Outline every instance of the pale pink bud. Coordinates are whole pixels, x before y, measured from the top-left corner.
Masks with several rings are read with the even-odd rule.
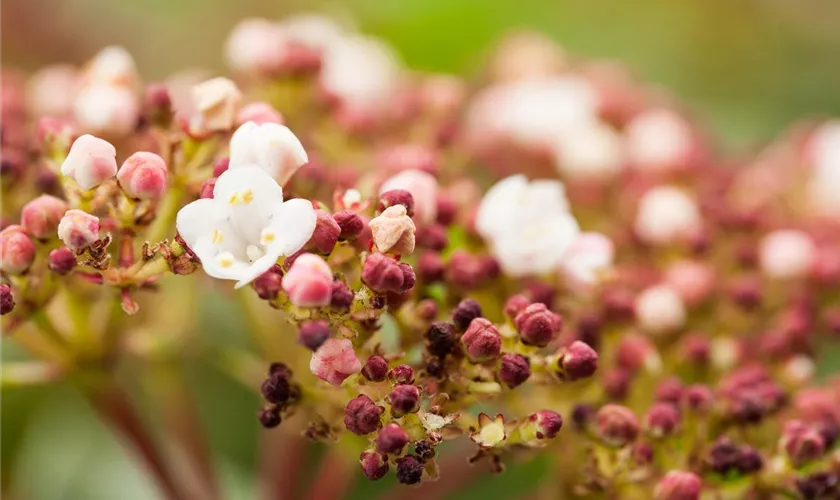
[[[695,201],[679,189],[667,186],[662,186],[649,190],[640,200],[634,224],[634,230],[639,237],[646,242],[654,244],[668,244],[687,239],[701,231],[702,221],[700,213]]]
[[[333,278],[331,269],[324,259],[314,254],[304,253],[296,258],[291,267],[283,278],[282,285],[283,289],[289,296],[289,300],[298,307],[318,307],[330,305]]]
[[[713,290],[715,285],[715,276],[714,269],[706,263],[687,259],[674,262],[667,270],[665,276],[665,282],[673,288],[681,297],[687,305],[696,305],[706,299]]]
[[[816,257],[816,248],[812,240],[806,233],[796,230],[778,230],[768,234],[762,238],[759,249],[759,261],[762,272],[768,276],[779,279],[792,279],[804,277],[812,270]]]
[[[77,209],[72,209],[65,213],[58,226],[58,236],[65,245],[73,250],[83,250],[99,239],[99,233],[100,227],[99,218]]]
[[[32,75],[28,82],[26,95],[29,107],[34,116],[67,116],[72,112],[75,90],[79,82],[79,77],[75,67],[68,64],[57,64],[45,67]]]
[[[87,64],[83,73],[84,84],[100,84],[114,86],[134,87],[138,82],[139,78],[134,60],[130,54],[125,48],[118,46],[108,46],[99,51]]]
[[[140,106],[137,98],[131,90],[125,87],[103,84],[95,84],[84,87],[78,94],[74,102],[74,116],[82,129],[93,133],[113,135],[127,135],[135,129],[138,121]]]
[[[129,197],[140,199],[158,199],[166,189],[167,181],[167,167],[163,159],[156,154],[149,152],[136,152],[127,158],[120,168],[116,176],[120,185]]]
[[[36,238],[45,239],[55,235],[55,232],[61,219],[69,207],[65,201],[50,195],[42,195],[27,203],[23,208],[21,212],[21,225],[24,230]]]
[[[633,118],[627,126],[626,132],[627,140],[627,151],[631,165],[636,169],[646,172],[655,173],[667,172],[684,168],[687,164],[695,147],[695,141],[692,130],[686,120],[671,110],[663,109],[651,109],[640,114]]]
[[[254,102],[242,107],[236,115],[236,122],[238,127],[247,122],[254,122],[259,125],[266,123],[284,124],[284,119],[280,112],[278,111],[270,104],[266,102]]]
[[[352,342],[348,339],[338,339],[332,338],[325,341],[317,351],[313,353],[310,363],[310,369],[313,374],[334,386],[338,386],[350,375],[360,372],[362,365],[353,348]]]
[[[244,19],[236,25],[227,40],[225,49],[227,61],[232,69],[239,72],[257,74],[262,74],[275,72],[282,66],[285,56],[284,44],[285,38],[281,27],[276,23],[260,18]]]
[[[580,234],[570,248],[566,251],[561,265],[564,273],[572,287],[578,290],[584,290],[597,283],[612,266],[615,252],[614,244],[609,238],[600,233],[589,232]]]
[[[686,318],[685,306],[680,296],[671,286],[664,284],[659,284],[643,290],[636,299],[634,308],[637,322],[642,329],[652,334],[664,334],[678,329],[684,325]]]
[[[374,243],[380,252],[402,255],[412,254],[415,247],[415,234],[416,228],[414,223],[407,213],[405,206],[401,205],[392,205],[368,223],[371,230]]]
[[[116,156],[116,149],[109,142],[86,133],[75,140],[61,168],[61,173],[74,179],[82,189],[89,190],[114,177],[117,171]]]
[[[20,274],[26,271],[34,261],[36,252],[36,247],[34,243],[26,233],[23,228],[17,225],[9,225],[0,232],[0,268],[5,272],[11,274]]]
[[[215,131],[226,131],[233,128],[238,110],[241,104],[242,95],[234,82],[224,77],[218,77],[206,81],[193,87],[192,92],[192,97],[194,105],[199,114],[193,128],[198,130]]]
[[[412,196],[414,204],[414,215],[418,222],[422,224],[428,224],[434,222],[437,214],[437,208],[438,186],[437,180],[429,173],[419,170],[405,170],[384,182],[380,188],[380,194],[393,190],[404,190],[409,192]]]

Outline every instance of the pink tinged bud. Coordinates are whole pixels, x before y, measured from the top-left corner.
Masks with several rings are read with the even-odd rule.
[[[312,351],[316,351],[332,334],[329,324],[326,320],[310,320],[301,323],[298,334],[298,341],[303,345]]]
[[[344,415],[344,423],[346,428],[357,435],[364,435],[369,434],[381,428],[380,416],[384,413],[385,408],[377,405],[367,395],[360,395],[348,402],[345,408]]]
[[[797,468],[806,463],[819,459],[824,453],[826,448],[824,439],[819,430],[799,420],[793,420],[785,423],[780,445]]]
[[[284,277],[282,285],[284,291],[289,295],[289,299],[296,307],[322,307],[330,304],[333,280],[332,272],[328,264],[322,258],[313,254],[305,253],[297,257],[289,270]]]
[[[569,346],[563,349],[558,360],[559,375],[563,380],[572,381],[591,377],[596,372],[598,364],[598,354],[590,346],[583,342],[579,341],[575,341]]]
[[[100,134],[126,136],[136,129],[140,112],[139,103],[133,91],[125,87],[106,84],[93,84],[83,88],[77,95],[74,104],[74,112],[76,120],[81,129]]]
[[[253,122],[259,125],[266,123],[284,124],[283,116],[276,109],[266,102],[254,102],[242,107],[237,114],[236,119],[237,125],[241,125],[248,122]]]
[[[332,290],[330,306],[340,312],[348,312],[354,300],[354,294],[344,282],[336,280],[332,285]]]
[[[136,152],[127,158],[120,168],[117,174],[117,179],[120,185],[129,197],[137,199],[159,199],[167,188],[167,167],[163,159],[154,153],[146,152]]]
[[[59,223],[57,230],[59,239],[69,248],[76,251],[83,250],[98,240],[100,227],[99,218],[77,209],[71,209],[66,212]]]
[[[339,240],[343,241],[352,240],[361,234],[365,227],[365,223],[359,215],[352,211],[348,210],[344,210],[333,214],[333,218],[340,228]]]
[[[380,356],[371,356],[366,362],[364,366],[361,370],[362,375],[368,380],[375,382],[381,382],[385,380],[388,373],[388,365],[384,358]]]
[[[226,78],[218,77],[206,81],[193,87],[192,92],[193,103],[199,114],[196,118],[196,124],[191,124],[191,128],[204,131],[226,131],[233,128],[237,112],[241,104],[242,95],[234,82]]]
[[[12,312],[15,306],[15,302],[11,288],[8,284],[4,283],[0,285],[0,315],[4,315]]]
[[[468,357],[471,362],[476,363],[490,361],[497,358],[501,352],[501,335],[497,328],[489,320],[479,317],[473,319],[466,331],[461,338],[461,342]]]
[[[531,374],[530,361],[528,357],[517,354],[504,354],[502,358],[501,366],[499,374],[499,378],[510,388],[514,388],[522,384],[530,378]]]
[[[807,276],[813,268],[817,254],[814,242],[806,233],[796,230],[778,230],[768,234],[761,240],[759,248],[759,261],[762,272],[769,277],[777,279],[795,279]]]
[[[673,288],[680,296],[687,305],[692,306],[696,305],[704,301],[713,292],[715,284],[715,270],[709,265],[702,262],[690,260],[681,260],[671,265],[666,272],[665,278],[665,282]]]
[[[35,258],[36,252],[36,246],[21,226],[11,225],[0,231],[0,269],[5,272],[11,274],[21,274],[28,270]]]
[[[75,180],[82,189],[90,190],[116,175],[117,171],[116,156],[116,149],[108,141],[86,134],[76,139],[61,167],[61,173]]]
[[[676,407],[670,403],[661,402],[655,404],[650,408],[645,416],[645,426],[649,434],[655,438],[662,438],[672,435],[676,430],[680,423],[680,414]]]
[[[415,224],[407,214],[405,207],[401,205],[395,205],[390,207],[369,222],[369,226],[371,230],[374,243],[380,252],[401,255],[407,255],[413,253],[415,246]]]
[[[442,258],[439,253],[432,251],[428,251],[421,254],[416,265],[418,278],[425,283],[433,283],[442,279],[445,272],[445,266]]]
[[[391,190],[398,189],[408,191],[412,196],[414,204],[414,216],[421,225],[429,224],[435,220],[437,213],[437,207],[438,185],[437,180],[429,173],[419,170],[406,170],[389,179],[381,186],[380,193],[384,193]]]
[[[282,287],[282,274],[279,267],[275,265],[273,268],[259,276],[252,284],[253,287],[260,299],[265,300],[274,300],[278,295]]]
[[[503,310],[505,315],[513,321],[515,317],[532,303],[525,295],[517,294],[510,297],[505,303]]]
[[[686,318],[685,306],[679,294],[671,286],[664,284],[660,284],[645,289],[636,299],[634,310],[637,322],[642,329],[653,335],[662,335],[679,329],[685,324]]]
[[[332,216],[328,213],[322,210],[316,210],[316,225],[311,238],[304,248],[323,255],[327,255],[331,253],[335,246],[341,233],[341,228]]]
[[[563,423],[563,419],[561,415],[551,410],[542,410],[533,414],[529,417],[529,421],[535,425],[537,439],[553,439],[558,434],[562,427]]]
[[[168,128],[173,118],[173,105],[168,88],[162,83],[152,83],[146,89],[144,95],[144,108],[148,118],[151,123],[164,128]]]
[[[373,253],[368,256],[364,263],[362,274],[362,281],[368,286],[375,291],[381,293],[391,292],[396,293],[403,293],[409,290],[414,286],[415,278],[413,271],[409,265],[405,263],[399,262],[381,253]]]
[[[36,127],[36,135],[43,151],[48,154],[55,153],[66,154],[77,135],[75,127],[68,121],[62,119],[49,116],[45,116],[38,120]]]
[[[363,474],[370,480],[374,481],[380,479],[386,475],[389,470],[389,464],[385,455],[372,450],[366,450],[360,454],[360,463]]]
[[[699,500],[701,495],[702,486],[702,482],[699,476],[691,472],[672,470],[667,473],[657,484],[654,491],[654,500]]]
[[[640,200],[634,224],[634,230],[637,236],[647,243],[659,245],[666,245],[690,239],[702,229],[702,217],[695,201],[684,192],[677,188],[668,186],[661,186],[650,190]]]
[[[202,199],[214,199],[214,188],[218,178],[214,177],[205,181],[202,185],[200,191],[199,197]]]
[[[60,275],[67,275],[74,269],[77,264],[76,255],[71,249],[64,247],[52,250],[49,254],[49,268],[54,272]]]
[[[632,372],[643,370],[649,373],[659,373],[662,368],[662,360],[654,344],[648,338],[637,335],[626,335],[621,340],[616,352],[616,362],[619,367]]]
[[[675,405],[679,405],[680,401],[682,400],[685,388],[681,380],[676,377],[669,377],[660,382],[655,391],[654,397],[656,402],[666,402]]]
[[[406,384],[413,384],[415,380],[414,375],[414,370],[410,366],[402,364],[404,365],[398,365],[389,370],[387,376],[388,380],[395,385]]]
[[[562,328],[562,320],[560,316],[552,312],[543,303],[536,303],[528,306],[518,314],[515,319],[515,324],[523,344],[541,347],[545,347],[558,336]]]
[[[375,441],[377,451],[384,454],[393,455],[399,455],[409,442],[409,436],[404,429],[395,423],[389,423],[380,430]]]
[[[40,239],[45,239],[54,236],[61,219],[69,207],[65,201],[49,195],[42,195],[26,204],[22,209],[21,216],[21,225],[25,231],[34,237]]]
[[[700,413],[706,413],[711,410],[714,400],[712,390],[705,386],[697,384],[689,387],[684,394],[684,400],[687,407],[693,411]]]
[[[391,407],[391,414],[395,419],[409,413],[414,413],[418,411],[420,407],[420,390],[417,386],[408,384],[401,384],[394,387],[392,391],[386,396],[386,400]]]
[[[337,386],[341,385],[342,381],[351,375],[359,372],[362,366],[353,348],[351,340],[346,339],[333,339],[326,341],[312,356],[310,363],[310,369],[313,374],[332,385]]]
[[[623,406],[614,404],[609,404],[599,409],[595,416],[595,422],[596,430],[599,436],[604,443],[615,447],[622,447],[632,442],[637,438],[640,429],[640,425],[636,417],[631,410]]]
[[[384,212],[388,208],[398,205],[402,205],[405,209],[408,216],[413,216],[414,206],[413,196],[407,190],[399,189],[396,189],[384,192],[380,195],[380,199],[377,208],[380,212]]]

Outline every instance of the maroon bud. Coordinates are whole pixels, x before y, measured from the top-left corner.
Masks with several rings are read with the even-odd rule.
[[[384,413],[385,408],[376,405],[367,395],[360,395],[346,403],[344,414],[344,423],[346,428],[357,435],[364,435],[369,434],[381,428],[380,416]]]
[[[713,402],[713,395],[711,390],[703,385],[698,384],[688,387],[684,392],[684,398],[686,406],[693,411],[700,413],[706,413],[711,409]]]
[[[316,216],[316,225],[311,237],[305,247],[309,251],[323,255],[327,255],[331,253],[335,246],[341,233],[341,228],[329,213],[323,210],[315,210]]]
[[[793,420],[785,423],[781,441],[782,447],[790,458],[794,465],[798,467],[821,457],[825,451],[825,442],[820,432],[816,429],[799,420]]]
[[[214,190],[217,179],[214,177],[207,180],[202,184],[199,197],[202,199],[210,199],[214,198]]]
[[[671,377],[662,381],[657,387],[655,393],[655,400],[659,402],[666,402],[677,406],[683,398],[685,388],[682,382],[676,377]]]
[[[802,479],[797,479],[796,484],[797,489],[804,500],[815,500],[827,498],[832,498],[831,495],[837,492],[840,484],[840,479],[835,473],[826,471],[814,473]]]
[[[411,217],[413,217],[414,200],[412,194],[405,190],[396,189],[396,190],[387,191],[380,196],[378,207],[378,211],[382,212],[389,207],[396,205],[403,205],[406,209],[407,214]]]
[[[457,342],[454,326],[450,323],[444,322],[433,322],[430,326],[425,335],[427,351],[433,355],[442,358],[454,350]]]
[[[448,236],[446,230],[443,226],[436,224],[432,224],[419,229],[416,234],[416,243],[418,247],[426,248],[437,251],[441,251],[448,246]]]
[[[407,455],[396,460],[397,468],[396,475],[399,483],[407,485],[411,485],[419,483],[421,481],[424,468],[422,462],[412,455]]]
[[[639,433],[640,427],[638,420],[631,410],[623,406],[614,404],[609,404],[602,407],[595,415],[595,424],[598,435],[604,443],[616,447],[622,447],[630,443],[636,439]]]
[[[409,442],[409,437],[405,430],[396,423],[389,423],[379,430],[375,442],[377,451],[386,454],[399,455]]]
[[[616,364],[620,367],[631,372],[635,372],[643,369],[651,371],[655,371],[661,368],[661,359],[655,345],[646,337],[638,335],[626,335],[621,339],[616,352]]]
[[[756,449],[748,445],[744,445],[741,450],[740,454],[736,463],[736,468],[743,474],[750,474],[758,472],[763,466],[763,458]]]
[[[642,466],[650,465],[652,463],[654,451],[652,446],[648,443],[638,442],[632,446],[631,455],[635,463]]]
[[[281,269],[277,264],[270,269],[258,277],[252,284],[253,287],[260,299],[265,300],[275,300],[282,288],[282,274]]]
[[[267,407],[260,410],[258,417],[260,422],[263,427],[267,429],[274,428],[280,425],[282,419],[278,409],[274,407]]]
[[[476,289],[487,279],[485,266],[483,261],[480,256],[471,254],[458,248],[450,257],[445,270],[445,277],[448,282],[458,287],[466,289]]]
[[[415,312],[418,318],[426,321],[430,321],[434,319],[437,315],[438,311],[438,307],[436,302],[432,299],[423,299],[417,303],[417,305],[415,308]]]
[[[580,403],[575,405],[572,411],[572,421],[576,429],[583,430],[587,428],[594,417],[596,413],[593,407],[587,404]]]
[[[624,369],[620,368],[615,368],[605,373],[601,382],[604,388],[605,394],[612,400],[618,401],[626,399],[632,379],[631,373]]]
[[[605,292],[602,298],[604,313],[606,319],[619,322],[631,320],[635,315],[635,295],[629,290],[618,288],[608,288]]]
[[[289,379],[292,375],[292,370],[285,364],[281,362],[274,362],[269,365],[268,375],[277,375],[282,376]]]
[[[529,420],[536,425],[536,435],[538,439],[552,439],[558,434],[561,429],[563,424],[563,420],[561,415],[551,410],[542,410],[530,415]]]
[[[370,356],[361,370],[361,374],[367,379],[374,382],[380,382],[385,380],[388,372],[388,365],[384,358],[380,356]]]
[[[370,480],[374,481],[382,478],[389,470],[389,465],[386,456],[373,450],[366,450],[361,453],[360,458],[360,465],[365,476]]]
[[[695,333],[687,336],[682,340],[680,348],[681,353],[684,360],[690,363],[698,365],[706,365],[709,361],[711,353],[711,346],[709,340],[705,334],[701,333]]]
[[[532,282],[527,285],[525,293],[532,303],[541,303],[550,308],[553,303],[556,293],[556,289],[554,286],[541,282]]]
[[[680,414],[676,407],[670,403],[660,402],[653,405],[646,414],[645,419],[645,426],[648,432],[652,437],[661,438],[669,436],[674,433],[680,422]]]
[[[503,309],[505,315],[513,321],[516,317],[516,316],[531,304],[531,301],[523,295],[518,294],[510,297],[505,303]]]
[[[339,240],[342,241],[352,240],[356,238],[361,234],[365,227],[365,223],[357,213],[347,210],[334,213],[333,218],[340,228]]]
[[[562,318],[548,309],[545,304],[539,303],[534,303],[527,307],[516,316],[515,320],[515,324],[523,344],[544,347],[554,340],[560,332],[562,328]]]
[[[717,439],[710,447],[706,461],[710,469],[724,476],[728,475],[732,472],[737,472],[743,474],[747,474],[757,472],[761,468],[763,461],[761,457],[754,449],[747,445],[739,445],[735,443],[728,438],[724,436]]]
[[[574,341],[571,345],[561,351],[557,364],[558,370],[558,374],[563,380],[572,381],[591,377],[596,372],[598,364],[598,354],[588,345],[580,341]]]
[[[436,453],[434,448],[429,440],[423,439],[424,440],[419,440],[414,443],[414,453],[420,461],[424,463],[430,460],[435,457]]]
[[[335,309],[342,312],[349,311],[354,298],[353,293],[344,282],[336,279],[332,284],[332,290],[330,306]]]
[[[364,263],[362,274],[362,281],[373,290],[377,292],[384,293],[388,292],[401,293],[406,292],[412,288],[414,284],[414,273],[410,266],[404,263],[399,263],[392,258],[380,253],[373,253],[368,256]]]
[[[527,381],[531,374],[530,361],[528,357],[518,354],[503,354],[502,359],[499,377],[509,388],[514,388]]]
[[[414,384],[414,370],[410,366],[403,364],[394,367],[387,372],[387,377],[394,385],[407,384]]]
[[[754,278],[748,276],[736,280],[730,287],[729,292],[732,299],[737,305],[746,310],[753,310],[761,304],[762,298],[762,287],[760,281]]]
[[[602,326],[602,320],[600,315],[589,313],[581,316],[578,320],[576,334],[577,332],[577,339],[596,349],[600,343],[600,330]]]
[[[672,470],[665,475],[657,484],[654,491],[654,500],[699,500],[702,488],[702,481],[697,475],[691,472]]]
[[[15,308],[15,303],[12,291],[10,285],[4,283],[0,285],[0,315],[4,315],[9,313]]]
[[[441,280],[444,275],[445,267],[442,259],[439,253],[432,251],[427,251],[422,253],[418,259],[416,266],[417,268],[417,274],[420,280],[426,283],[432,283]]]
[[[271,403],[279,405],[285,404],[289,399],[291,395],[291,389],[287,373],[283,371],[278,371],[271,374],[264,381],[261,386],[261,392],[265,400]]]
[[[482,311],[478,302],[472,299],[464,299],[456,307],[452,314],[453,323],[458,330],[462,332],[466,330],[474,319],[482,315]]]
[[[466,331],[461,338],[461,342],[468,357],[471,362],[478,363],[489,361],[498,358],[501,352],[501,334],[492,322],[484,318],[479,317],[473,319]]]
[[[171,122],[173,115],[172,103],[168,89],[164,83],[152,83],[146,88],[144,98],[144,107],[148,118],[151,123],[164,128],[168,128]]]
[[[394,293],[403,294],[413,288],[416,282],[416,276],[412,267],[408,264],[404,262],[399,262],[398,264],[400,268],[403,273],[403,285],[400,291]]]
[[[65,247],[61,247],[50,251],[48,259],[49,261],[48,265],[51,270],[56,273],[63,276],[69,274],[74,269],[77,264],[76,254],[70,249]]]
[[[457,214],[458,206],[455,200],[449,195],[445,193],[438,194],[437,203],[437,222],[445,227],[453,223]]]
[[[391,408],[391,414],[394,418],[398,418],[408,413],[414,413],[418,411],[420,407],[420,390],[417,386],[408,384],[401,384],[395,386],[391,392],[385,397]]]
[[[304,321],[300,325],[298,339],[299,343],[314,352],[331,336],[332,332],[328,321],[321,319],[317,320]]]

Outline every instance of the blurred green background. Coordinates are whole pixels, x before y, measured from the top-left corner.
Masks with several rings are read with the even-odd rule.
[[[622,60],[642,79],[665,86],[686,102],[733,148],[750,148],[780,132],[789,123],[805,115],[840,115],[840,2],[833,0],[633,0],[351,0],[333,3],[244,0],[6,0],[2,2],[2,62],[28,71],[48,63],[68,61],[82,63],[104,45],[121,44],[134,54],[145,78],[149,81],[192,66],[223,72],[222,45],[231,27],[241,18],[253,16],[281,17],[284,13],[317,9],[351,17],[363,31],[382,36],[396,45],[408,65],[422,70],[475,72],[490,45],[508,29],[528,27],[549,33],[573,55]],[[68,387],[4,392],[2,404],[2,468],[5,486],[10,479],[26,486],[26,499],[124,500],[153,498],[153,491],[144,475],[121,451],[118,441],[97,421],[88,406]],[[253,413],[259,404],[255,394],[199,361],[188,368],[188,377],[198,389],[202,423],[211,439],[221,478],[230,498],[253,498],[259,434]],[[544,458],[512,466],[507,475],[478,483],[457,494],[458,498],[506,498],[528,493],[549,467]],[[202,316],[202,336],[228,336],[242,328],[233,310],[213,302]],[[373,498],[391,488],[393,477],[378,483],[356,481],[354,498]]]

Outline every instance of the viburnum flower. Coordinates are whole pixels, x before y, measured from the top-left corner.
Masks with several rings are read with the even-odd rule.
[[[434,221],[437,215],[438,182],[430,173],[420,170],[405,170],[386,180],[380,187],[380,195],[393,190],[402,190],[407,191],[412,195],[414,215],[419,224],[428,224]]]
[[[105,84],[94,84],[84,87],[78,94],[74,102],[74,111],[75,117],[82,129],[95,133],[124,135],[133,131],[137,124],[139,115],[139,102],[134,93],[127,87]]]
[[[654,335],[667,333],[682,327],[686,319],[686,310],[682,299],[675,289],[666,284],[659,284],[643,290],[636,299],[635,306],[635,313],[637,321],[642,329]]]
[[[600,122],[595,122],[587,126],[581,126],[559,136],[554,146],[555,161],[558,171],[570,179],[586,181],[593,180],[604,180],[614,178],[624,167],[624,148],[621,136],[612,127]]]
[[[691,128],[684,118],[669,109],[651,109],[636,116],[627,126],[626,134],[627,138],[627,152],[631,166],[639,170],[652,173],[669,171],[681,168],[686,164],[694,146],[694,140]]]
[[[201,260],[205,272],[215,278],[237,280],[236,289],[246,285],[271,268],[280,256],[289,255],[301,249],[311,237],[316,225],[316,215],[310,201],[302,199],[283,201],[282,188],[260,167],[253,165],[228,170],[219,176],[213,190],[214,198],[196,200],[182,208],[178,213],[176,224],[179,233],[186,243]]]
[[[492,187],[482,200],[477,213],[475,225],[477,230],[488,242],[494,255],[506,273],[513,276],[544,273],[558,269],[566,253],[578,237],[579,229],[577,222],[569,212],[563,184],[557,181],[547,180],[528,181],[525,176],[517,175],[502,180]]]
[[[135,62],[132,56],[123,46],[108,46],[99,51],[88,63],[83,72],[83,85],[98,84],[116,86],[122,86],[130,88],[136,85],[139,80]]]
[[[371,230],[374,243],[380,252],[407,255],[413,253],[415,246],[415,224],[406,212],[406,208],[402,205],[395,205],[390,207],[369,222],[369,226]]]
[[[634,223],[634,230],[641,239],[648,243],[662,245],[684,240],[694,235],[701,229],[702,219],[696,202],[683,191],[677,188],[669,186],[659,186],[645,193],[639,202],[638,209]]]
[[[308,162],[308,156],[299,140],[289,128],[276,123],[266,123],[259,125],[254,122],[247,122],[238,128],[231,138],[230,145],[230,159],[229,168],[234,169],[250,165],[257,165],[282,186],[304,165]]]
[[[759,247],[759,260],[762,272],[768,276],[779,279],[788,279],[802,277],[810,273],[816,258],[816,248],[814,243],[807,233],[796,230],[778,230],[768,234],[762,238]]]
[[[218,77],[203,82],[192,88],[192,98],[195,108],[199,113],[190,124],[190,128],[198,132],[209,131],[221,131],[230,130],[234,125],[237,112],[242,100],[242,95],[234,82],[224,77]]]
[[[507,439],[507,435],[505,427],[504,415],[498,414],[493,418],[484,413],[479,413],[478,418],[479,428],[470,434],[471,439],[483,449],[489,449],[497,446],[503,443]]]
[[[334,386],[340,386],[343,381],[351,375],[361,371],[362,365],[353,348],[352,343],[349,339],[337,339],[333,338],[326,341],[312,356],[310,363],[310,369],[313,374]]]
[[[592,232],[585,232],[580,234],[564,255],[561,267],[562,271],[576,289],[584,289],[596,283],[613,264],[615,250],[613,242],[603,234]]]
[[[117,171],[116,156],[116,149],[109,142],[86,133],[75,140],[61,167],[61,173],[74,179],[82,189],[90,190],[116,175]]]
[[[279,24],[262,18],[251,18],[240,21],[231,32],[226,42],[225,53],[228,64],[234,71],[257,74],[275,71],[281,67],[285,56],[283,31]]]

